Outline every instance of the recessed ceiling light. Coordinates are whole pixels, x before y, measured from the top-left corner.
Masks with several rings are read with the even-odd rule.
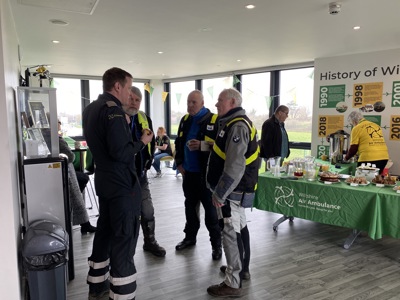
[[[202,28],[201,29],[200,27],[199,32],[208,32],[212,31],[212,28],[206,27]]]
[[[61,26],[65,26],[69,25],[69,23],[65,21],[57,19],[52,19],[50,20],[49,20],[52,24]]]
[[[245,8],[250,9],[254,9],[255,7],[255,5],[250,4],[245,6],[247,7]]]
[[[237,62],[241,62],[241,60],[239,59],[237,59]]]
[[[57,40],[53,40],[52,43],[57,44],[59,44],[61,42]]]
[[[163,54],[165,52],[161,51],[156,52],[159,54]]]
[[[358,30],[362,27],[358,26],[354,26],[353,28],[354,30]]]

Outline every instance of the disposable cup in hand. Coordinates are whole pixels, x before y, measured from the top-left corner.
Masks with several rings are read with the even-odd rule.
[[[201,151],[210,151],[211,149],[209,142],[205,141],[201,141],[200,143],[200,147]]]

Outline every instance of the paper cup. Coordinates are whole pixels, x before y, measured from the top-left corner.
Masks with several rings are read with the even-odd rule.
[[[210,151],[211,149],[210,144],[206,141],[201,141],[200,143],[200,147],[201,151]]]

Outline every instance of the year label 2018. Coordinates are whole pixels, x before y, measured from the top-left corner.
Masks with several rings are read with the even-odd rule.
[[[325,116],[319,116],[318,127],[318,136],[321,137],[326,137],[327,133],[327,117]]]

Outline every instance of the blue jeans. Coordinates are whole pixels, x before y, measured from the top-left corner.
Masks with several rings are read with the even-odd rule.
[[[169,154],[167,153],[159,153],[154,156],[154,160],[152,165],[154,168],[158,173],[161,172],[160,165],[160,160],[162,157],[169,156]]]

